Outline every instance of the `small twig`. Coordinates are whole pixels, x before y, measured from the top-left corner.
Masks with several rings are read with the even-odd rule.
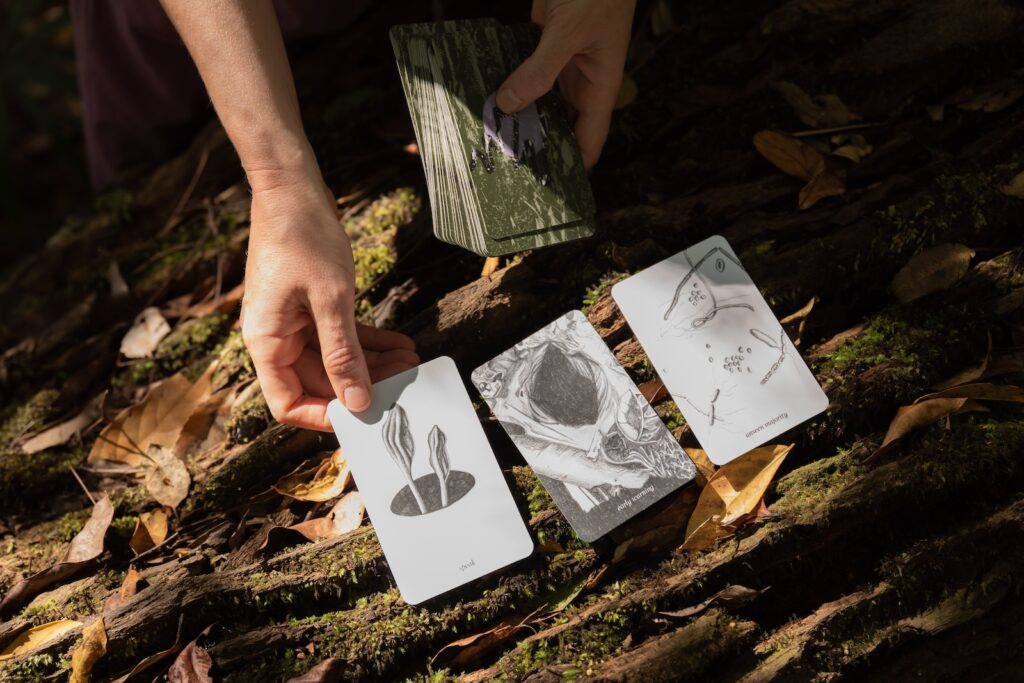
[[[68,465],[69,468],[76,480],[83,490],[93,505],[94,506],[96,505],[96,501],[85,485],[73,466],[69,464]]]
[[[868,123],[853,124],[825,129],[798,131],[789,135],[796,138],[807,137],[811,137],[855,130],[859,130],[868,128],[879,127],[886,125],[884,122],[872,122]]]

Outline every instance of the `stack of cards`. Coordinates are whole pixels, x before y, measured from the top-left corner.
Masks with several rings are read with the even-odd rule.
[[[424,166],[436,237],[484,256],[495,256],[582,238],[593,234],[594,201],[577,146],[558,96],[552,92],[517,114],[505,115],[495,105],[495,90],[534,49],[539,38],[535,26],[505,26],[492,19],[395,26],[390,35]]]
[[[722,465],[825,410],[827,397],[725,239],[714,236],[613,286],[612,295],[712,463]]]
[[[528,556],[534,547],[452,359],[442,357],[373,385],[373,405],[364,413],[352,414],[335,400],[328,406],[329,415],[403,599],[414,605]]]
[[[474,371],[472,381],[581,539],[589,542],[595,540],[695,477],[697,470],[583,314],[574,310]]]

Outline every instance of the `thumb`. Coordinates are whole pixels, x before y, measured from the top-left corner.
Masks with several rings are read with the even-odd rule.
[[[314,305],[312,311],[315,322],[324,368],[334,392],[347,409],[354,412],[360,412],[368,408],[371,402],[370,381],[366,361],[357,334],[354,316],[354,306],[351,301],[342,301],[324,301],[318,306]]]
[[[547,26],[535,51],[499,86],[496,97],[496,104],[504,113],[512,113],[520,111],[551,90],[558,76],[574,55],[575,50],[568,36],[563,35],[557,24]]]

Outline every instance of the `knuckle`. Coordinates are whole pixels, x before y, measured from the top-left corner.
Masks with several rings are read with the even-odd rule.
[[[335,376],[355,374],[359,369],[362,358],[362,354],[357,347],[350,345],[343,345],[323,353],[323,362],[327,374]]]

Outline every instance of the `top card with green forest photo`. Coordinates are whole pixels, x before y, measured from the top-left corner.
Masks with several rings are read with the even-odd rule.
[[[495,105],[495,90],[536,45],[539,33],[532,25],[505,26],[492,19],[397,26],[390,31],[426,174],[436,236],[482,255],[500,255],[586,237],[593,233],[594,201],[578,148],[557,93],[550,93],[517,114],[505,115]]]

